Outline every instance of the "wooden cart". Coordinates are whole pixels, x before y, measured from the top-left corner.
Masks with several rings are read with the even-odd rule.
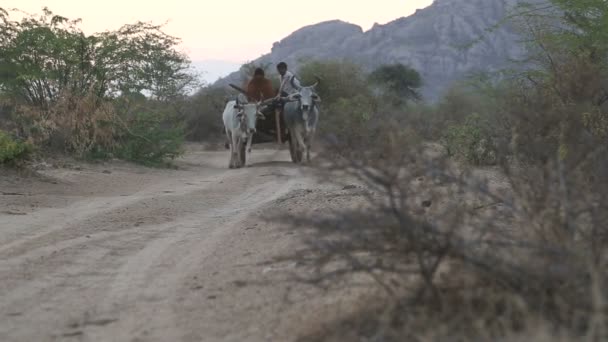
[[[282,146],[286,141],[289,145],[291,160],[295,163],[301,163],[302,159],[303,159],[302,152],[297,150],[295,141],[292,141],[292,136],[284,123],[282,115],[282,107],[277,104],[273,104],[263,111],[265,118],[264,120],[258,120],[256,126],[256,132],[253,136],[252,145],[267,143],[276,143]],[[237,86],[230,84],[231,87],[244,94],[247,94],[244,90]]]

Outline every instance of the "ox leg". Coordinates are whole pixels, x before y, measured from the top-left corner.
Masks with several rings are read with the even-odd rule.
[[[299,161],[300,163],[304,152],[306,151],[306,144],[305,144],[303,136],[301,127],[297,127],[294,131],[296,140],[297,142],[296,149],[300,159]]]
[[[247,147],[246,149],[248,153],[251,153],[252,148],[250,147],[252,146],[253,134],[251,134],[248,136],[247,143]]]
[[[234,168],[234,164],[233,161],[234,160],[233,153],[233,145],[234,147],[233,141],[233,137],[231,133],[227,128],[226,130],[226,134],[227,138],[226,147],[230,149],[230,156],[229,167],[230,169]]]
[[[242,160],[243,146],[244,142],[242,137],[237,137],[237,142],[235,148],[235,167],[237,168],[241,168],[244,166],[242,162]]]
[[[312,150],[313,142],[316,132],[316,130],[312,130],[309,135],[308,146],[308,158],[310,162],[310,154]]]
[[[231,138],[231,134],[227,128],[225,128],[226,140],[224,145],[226,150],[230,149]]]
[[[307,134],[304,140],[305,140],[306,150],[306,160],[309,164],[311,160],[311,156],[310,154],[312,146],[312,134],[308,133],[310,134]]]
[[[238,154],[240,142],[239,137],[234,133],[233,133],[231,141],[232,141],[231,150],[231,168],[238,168],[240,163],[239,160],[239,156]]]

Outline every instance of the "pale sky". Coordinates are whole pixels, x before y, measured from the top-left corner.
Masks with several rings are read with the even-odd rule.
[[[0,6],[6,9],[15,8],[31,13],[40,13],[43,7],[49,7],[53,12],[73,19],[79,18],[83,19],[82,28],[88,33],[116,29],[122,25],[140,20],[161,23],[167,22],[166,32],[182,39],[182,51],[186,52],[194,61],[218,60],[236,63],[242,63],[256,58],[270,51],[273,43],[285,37],[300,27],[328,20],[338,19],[362,26],[366,31],[376,22],[382,24],[413,13],[416,9],[423,8],[431,4],[433,0],[376,0],[372,1],[352,0],[207,0],[192,1],[180,0],[167,1],[139,0],[0,0]]]

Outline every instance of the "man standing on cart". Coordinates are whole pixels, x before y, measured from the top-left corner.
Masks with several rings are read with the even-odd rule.
[[[275,106],[276,115],[279,119],[279,127],[282,132],[281,137],[279,142],[284,142],[286,138],[286,130],[284,120],[282,113],[284,102],[280,99],[287,97],[292,94],[298,92],[301,87],[300,82],[292,72],[288,71],[288,65],[284,62],[280,62],[277,66],[277,70],[279,74],[279,79],[280,85],[277,91],[277,100]]]
[[[288,71],[288,65],[284,62],[280,62],[277,66],[277,70],[279,74],[280,87],[276,95],[280,95],[281,97],[285,97],[294,93],[298,91],[301,86],[299,81],[296,77],[292,72]]]

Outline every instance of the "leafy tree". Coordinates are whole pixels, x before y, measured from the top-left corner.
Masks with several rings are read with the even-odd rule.
[[[370,123],[381,121],[376,119],[376,100],[366,80],[366,75],[358,65],[345,61],[333,60],[335,61],[313,61],[302,65],[298,72],[302,85],[306,86],[316,82],[316,76],[322,79],[316,89],[322,100],[322,118],[319,123],[319,129],[322,136],[337,144],[352,147],[361,141],[360,137],[370,134]]]
[[[584,45],[595,53],[604,52],[608,49],[608,3],[604,0],[551,0],[564,14],[562,18],[567,25],[558,32],[563,37],[568,39],[570,44],[574,44],[578,46]]]
[[[189,58],[175,49],[181,40],[163,33],[161,26],[138,22],[138,23],[124,26],[116,32],[105,32],[95,38],[98,40],[95,63],[101,65],[100,81],[104,82],[109,92],[115,94],[119,92],[149,92],[155,98],[161,100],[168,100],[185,94],[193,87],[197,85],[195,78],[191,72]]]
[[[522,106],[513,114],[512,127],[526,134],[517,133],[518,138],[521,142],[518,146],[518,151],[529,151],[530,159],[546,159],[558,154],[561,159],[558,163],[571,162],[582,154],[580,141],[591,139],[602,139],[596,133],[608,130],[602,126],[608,100],[608,85],[605,81],[608,77],[608,2],[601,0],[550,0],[545,2],[536,1],[519,5],[511,17],[528,37],[527,44],[530,54],[527,61],[530,68],[514,77],[514,87],[518,90],[517,102]],[[531,148],[536,140],[538,148]],[[531,120],[538,124],[530,125]]]
[[[189,59],[175,49],[180,39],[165,34],[160,26],[140,22],[124,26],[118,30],[87,36],[78,28],[79,20],[72,20],[52,13],[49,9],[45,8],[39,18],[29,16],[19,22],[10,20],[8,11],[0,9],[0,87],[17,98],[40,107],[47,107],[56,101],[59,94],[66,92],[77,95],[93,91],[99,98],[116,96],[122,93],[145,92],[157,99],[166,100],[182,95],[195,83],[195,79],[189,71]]]
[[[188,127],[187,138],[198,141],[224,135],[223,124],[219,117],[225,108],[226,102],[230,97],[231,92],[223,88],[215,87],[205,87],[188,99],[185,111],[187,126]]]
[[[385,65],[378,68],[370,74],[369,79],[371,83],[381,88],[394,104],[400,105],[412,100],[420,100],[421,98],[418,90],[422,85],[422,80],[420,74],[412,68],[402,64],[395,64],[391,65]]]
[[[325,106],[329,106],[344,99],[351,99],[360,96],[371,100],[373,96],[366,80],[365,74],[358,65],[345,61],[315,61],[305,64],[299,69],[298,74],[303,85],[313,84],[316,80],[317,76],[323,79],[317,88],[317,91],[321,97]]]
[[[190,71],[190,62],[186,56],[177,51],[178,39],[164,33],[161,26],[140,22],[124,26],[118,30],[89,35],[84,34],[79,27],[79,20],[71,20],[55,14],[45,8],[40,16],[28,16],[19,21],[11,20],[9,11],[0,9],[0,96],[10,101],[10,119],[18,135],[40,145],[59,148],[80,157],[113,155],[143,163],[156,165],[179,154],[185,133],[182,123],[185,117],[184,109],[186,96],[191,88],[197,85],[196,78]]]

